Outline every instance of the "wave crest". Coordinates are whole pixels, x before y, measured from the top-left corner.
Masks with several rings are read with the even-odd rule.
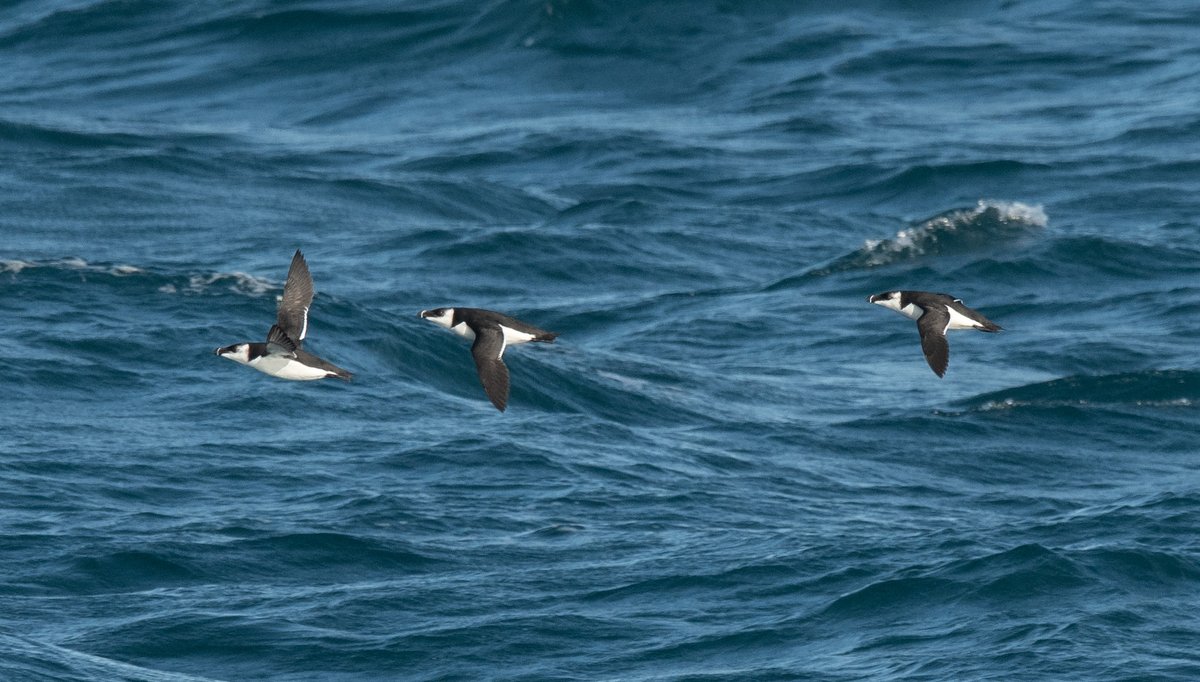
[[[966,251],[993,243],[998,238],[1018,236],[1033,228],[1045,228],[1049,220],[1040,204],[1032,206],[1018,202],[980,200],[974,208],[951,210],[920,222],[912,228],[901,230],[891,239],[867,240],[862,248],[853,255],[868,268],[914,257]]]
[[[10,273],[16,276],[28,269],[48,268],[65,271],[79,271],[97,274],[108,274],[116,276],[123,276],[141,274],[145,272],[142,268],[127,264],[116,264],[96,265],[78,257],[69,257],[50,261],[30,261],[17,259],[11,260],[0,260],[0,273]]]
[[[848,271],[869,269],[926,256],[937,256],[986,250],[1048,225],[1048,218],[1041,205],[1030,205],[1013,201],[981,200],[973,207],[950,210],[918,222],[911,227],[901,230],[892,238],[866,241],[862,247],[797,275],[785,278],[769,286],[765,290],[786,288],[810,279]]]

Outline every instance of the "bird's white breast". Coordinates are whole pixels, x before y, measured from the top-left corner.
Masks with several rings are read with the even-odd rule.
[[[464,322],[461,322],[456,325],[450,327],[451,331],[470,340],[474,340],[476,335],[472,329]]]
[[[897,307],[896,310],[902,314],[914,320],[919,319],[924,314],[924,310],[913,303],[909,303],[903,307]]]

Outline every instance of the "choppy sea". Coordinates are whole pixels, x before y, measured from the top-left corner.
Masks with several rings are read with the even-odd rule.
[[[1200,671],[1200,7],[1187,0],[750,1],[514,0],[224,0],[25,0],[0,7],[0,680],[339,680],[1198,680]],[[294,250],[304,251],[317,285],[306,348],[356,373],[354,381],[284,382],[213,356],[214,347],[265,339]],[[512,398],[502,414],[482,394],[466,341],[417,318],[418,310],[452,305],[493,308],[562,334],[557,342],[509,348]],[[950,371],[940,380],[925,363],[914,323],[865,299],[892,288],[951,292],[1006,328],[1001,334],[952,332]]]

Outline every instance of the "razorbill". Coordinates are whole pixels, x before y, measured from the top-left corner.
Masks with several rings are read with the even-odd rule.
[[[916,321],[921,340],[922,349],[930,367],[939,377],[943,377],[948,365],[949,349],[946,332],[950,330],[973,329],[988,332],[997,332],[1003,329],[978,312],[964,305],[962,301],[947,294],[916,291],[891,291],[869,296],[868,301],[896,311]]]
[[[301,349],[308,328],[308,313],[314,294],[313,281],[302,253],[298,249],[292,259],[277,315],[277,322],[269,329],[266,343],[241,343],[215,349],[215,354],[279,378],[291,380],[315,380],[333,376],[349,382],[351,373]]]
[[[501,411],[505,411],[510,386],[508,369],[501,358],[507,346],[534,341],[551,343],[559,334],[546,331],[503,314],[484,309],[443,307],[419,312],[419,316],[474,341],[471,350],[483,388],[494,406]]]

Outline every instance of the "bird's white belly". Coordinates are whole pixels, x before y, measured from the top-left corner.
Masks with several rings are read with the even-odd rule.
[[[506,345],[514,345],[528,342],[535,338],[534,335],[523,332],[500,325],[503,332]]]
[[[948,308],[949,320],[946,330],[967,329],[974,329],[981,326],[978,322],[960,313],[953,308]]]
[[[924,314],[924,310],[914,304],[910,303],[897,311],[914,320],[918,319]]]
[[[504,336],[505,346],[525,343],[533,340],[536,336],[507,327],[503,325],[499,325]],[[460,323],[450,328],[453,332],[468,339],[473,341],[476,336],[473,330],[465,323]]]
[[[310,367],[289,357],[274,355],[267,355],[255,359],[248,364],[255,369],[273,376],[284,379],[301,381],[323,379],[329,374],[326,370]]]

